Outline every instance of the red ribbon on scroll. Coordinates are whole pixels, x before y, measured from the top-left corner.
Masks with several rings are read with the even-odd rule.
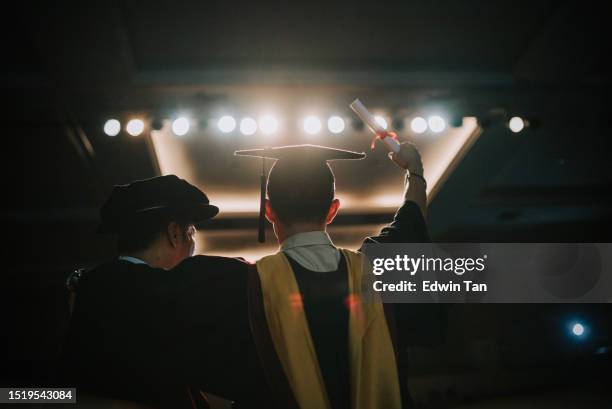
[[[371,144],[371,150],[375,150],[375,143],[378,139],[382,140],[387,137],[391,137],[393,139],[397,141],[398,139],[397,135],[395,132],[389,131],[378,131],[380,132],[376,132]]]

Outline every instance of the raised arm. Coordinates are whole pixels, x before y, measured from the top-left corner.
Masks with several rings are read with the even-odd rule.
[[[405,142],[400,145],[400,151],[397,153],[390,153],[389,156],[393,162],[402,168],[407,170],[405,186],[405,201],[412,201],[418,205],[425,220],[427,217],[427,210],[426,181],[424,177],[424,170],[420,154],[415,145],[409,142]]]
[[[404,202],[395,214],[393,222],[383,228],[379,235],[366,238],[364,243],[392,243],[415,242],[430,242],[426,221],[427,203],[426,188],[426,182],[423,175],[423,166],[420,154],[415,145],[409,142],[405,142],[400,145],[400,152],[388,154],[391,160],[406,171]]]

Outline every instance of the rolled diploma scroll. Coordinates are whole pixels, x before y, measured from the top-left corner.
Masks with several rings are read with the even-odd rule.
[[[382,127],[375,119],[375,118],[367,109],[361,102],[358,98],[350,104],[350,108],[358,115],[373,133],[377,135],[383,134],[388,131]],[[380,139],[385,145],[389,151],[397,153],[400,149],[399,142],[393,138],[389,137],[385,137]]]

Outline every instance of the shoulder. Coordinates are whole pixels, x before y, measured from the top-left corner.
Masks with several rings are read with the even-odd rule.
[[[157,268],[152,267],[146,264],[137,264],[117,259],[107,261],[92,268],[86,269],[82,269],[86,271],[84,271],[83,276],[90,275],[102,275],[109,274],[126,271],[163,271],[163,269]]]
[[[422,213],[418,204],[415,202],[411,200],[405,200],[399,210],[401,211],[415,213],[415,215],[420,217],[421,219],[422,217]]]
[[[99,279],[104,279],[119,273],[119,271],[123,269],[122,263],[117,260],[111,260],[89,268],[80,268],[76,269],[68,275],[66,283],[67,287],[73,286],[78,287],[85,283]]]
[[[119,277],[124,280],[128,280],[131,278],[137,279],[143,276],[150,277],[154,277],[158,275],[164,275],[165,270],[152,267],[146,264],[137,264],[117,259],[108,261],[82,273],[81,278],[83,282],[91,280],[102,280],[106,281],[110,280],[114,277]]]
[[[242,259],[216,256],[202,256],[189,257],[171,270],[169,275],[173,280],[172,286],[178,291],[180,303],[185,309],[183,313],[187,315],[192,313],[186,311],[200,311],[204,308],[212,308],[219,305],[226,307],[233,305],[242,305],[246,299],[250,264]]]
[[[258,260],[257,260],[255,264],[258,265],[266,264],[271,263],[283,263],[284,261],[289,259],[289,258],[284,252],[280,251],[279,252],[272,254],[271,254],[264,256]]]
[[[364,258],[363,260],[364,254],[360,251],[356,251],[344,248],[340,248],[338,249],[344,257],[347,263],[349,268],[352,266],[358,266],[362,265]]]
[[[248,273],[250,264],[243,259],[217,256],[197,255],[184,260],[172,270],[172,276],[179,276],[189,280],[193,280],[218,283],[222,281],[225,282],[245,279]]]
[[[241,258],[236,258],[219,256],[197,255],[186,259],[178,265],[175,269],[207,268],[222,268],[230,270],[246,270],[250,264],[245,260]]]

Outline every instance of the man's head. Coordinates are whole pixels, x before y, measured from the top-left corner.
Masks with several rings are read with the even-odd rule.
[[[193,185],[173,175],[169,175],[135,182],[127,185],[115,186],[109,198],[100,210],[101,222],[98,231],[102,233],[111,234],[117,237],[119,254],[137,257],[142,259],[152,266],[163,268],[171,268],[187,257],[193,254],[195,247],[195,225],[218,214],[218,209],[210,204],[205,194]]]
[[[326,225],[332,222],[338,211],[340,204],[339,200],[335,198],[335,180],[333,172],[326,161],[311,161],[305,157],[289,161],[278,160],[274,165],[269,174],[267,184],[266,218],[272,223],[278,236],[279,228],[293,230],[303,228],[307,230],[317,230],[324,229]]]
[[[294,145],[270,148],[236,151],[234,155],[263,158],[264,164],[266,158],[277,159],[266,180],[263,175],[261,180],[262,204],[260,208],[259,241],[264,242],[264,216],[272,223],[277,237],[281,242],[292,234],[305,231],[322,230],[336,217],[340,202],[334,198],[335,188],[334,176],[327,162],[334,160],[346,160],[363,159],[366,154],[316,145]],[[264,201],[267,190],[268,199]]]
[[[168,215],[159,217],[147,224],[138,223],[138,226],[122,228],[118,234],[117,247],[119,254],[135,256],[142,259],[147,258],[147,263],[155,267],[168,269],[172,268],[186,258],[192,256],[195,250],[195,237],[196,229],[193,222],[187,220],[178,215]]]

